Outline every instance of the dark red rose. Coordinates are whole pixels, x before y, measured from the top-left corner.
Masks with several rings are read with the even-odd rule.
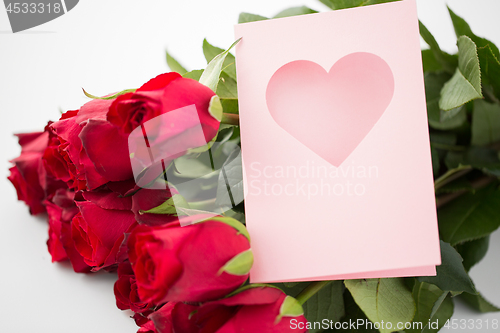
[[[95,189],[110,181],[123,181],[133,177],[128,150],[127,136],[121,134],[116,127],[105,120],[110,105],[113,101],[95,99],[85,104],[77,111],[69,111],[62,116],[60,120],[51,125],[53,132],[57,135],[59,142],[58,149],[47,152],[46,158],[48,167],[61,176],[68,174],[65,178],[69,187],[78,190]]]
[[[125,238],[125,233],[130,232],[136,224],[133,213],[130,211],[131,207],[131,197],[122,197],[117,193],[109,191],[91,191],[87,192],[83,192],[83,196],[88,201],[76,202],[80,212],[72,219],[71,226],[71,236],[77,250],[83,258],[86,264],[92,267],[92,271],[97,271],[103,268],[111,269],[120,262],[126,259],[126,253],[122,244]]]
[[[151,179],[141,176],[144,170],[149,169],[154,178],[159,176],[173,159],[183,155],[190,149],[205,145],[216,136],[220,122],[211,113],[211,105],[219,103],[217,97],[211,89],[194,80],[181,77],[178,73],[167,73],[158,76],[145,84],[135,92],[122,95],[115,99],[107,115],[109,121],[120,128],[121,132],[127,134],[132,167],[136,182],[139,186],[151,188],[148,184]]]
[[[135,276],[129,261],[125,261],[120,263],[118,267],[118,279],[114,285],[114,292],[116,300],[117,307],[122,310],[130,309],[137,313],[142,313],[147,311],[155,305],[149,303],[143,302],[139,299],[136,282]]]
[[[138,333],[158,333],[152,321],[150,320],[148,320],[148,321],[141,325],[137,332]]]
[[[214,137],[219,127],[219,121],[212,117],[208,111],[210,100],[215,94],[212,90],[195,80],[184,78],[177,73],[173,72],[160,75],[152,79],[139,88],[136,92],[124,94],[116,98],[113,102],[107,115],[107,120],[121,128],[124,133],[131,133],[135,128],[148,121],[158,116],[177,109],[194,104],[198,112],[199,120],[202,126],[208,142]],[[182,132],[187,128],[181,128]]]
[[[44,132],[40,132],[17,134],[21,150],[20,156],[10,161],[15,164],[10,170],[10,175],[8,178],[16,188],[18,199],[23,201],[29,206],[31,214],[35,215],[46,211],[43,202],[47,196],[53,193],[59,188],[65,187],[64,183],[56,179],[50,174],[46,172],[41,162],[43,154],[47,147],[51,136],[47,126]]]
[[[70,190],[58,189],[55,194],[51,196],[44,202],[47,209],[49,224],[49,238],[47,242],[48,249],[52,257],[52,261],[61,261],[69,259],[75,272],[82,273],[86,273],[90,272],[91,267],[84,262],[83,258],[76,249],[73,241],[71,237],[71,221],[75,215],[79,213],[79,210],[75,203],[75,200],[83,200],[80,194]]]
[[[159,304],[168,301],[200,302],[218,298],[223,296],[239,287],[247,278],[253,260],[247,231],[241,223],[231,218],[214,217],[209,220],[183,227],[177,222],[169,223],[163,226],[150,226],[140,225],[133,230],[128,240],[129,256],[136,278],[139,296],[142,301]],[[239,269],[235,270],[236,265]]]
[[[219,300],[205,303],[201,305],[191,305],[180,302],[172,304],[167,308],[163,307],[152,313],[149,317],[154,323],[157,333],[172,333],[176,332],[191,333],[242,333],[246,332],[251,333],[257,332],[262,333],[273,332],[307,332],[306,328],[300,330],[299,327],[305,327],[306,321],[298,304],[292,313],[283,313],[282,305],[286,298],[290,301],[297,302],[280,290],[272,287],[253,287],[243,288],[242,292],[237,292],[233,295]]]
[[[168,302],[161,307],[157,309],[148,316],[149,324],[154,328],[153,332],[158,333],[174,333],[172,311],[178,303],[176,302]]]
[[[49,229],[49,238],[47,242],[48,250],[52,257],[52,262],[64,261],[68,259],[68,257],[61,238],[62,234],[62,223],[69,223],[74,216],[78,213],[78,209],[74,201],[74,192],[64,189],[58,189],[56,193],[43,203],[46,205],[48,215]]]

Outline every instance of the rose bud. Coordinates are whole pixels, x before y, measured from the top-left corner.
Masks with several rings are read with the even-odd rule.
[[[80,212],[72,219],[71,226],[71,236],[77,250],[81,255],[87,265],[91,266],[93,271],[97,271],[103,268],[113,269],[113,266],[126,259],[126,252],[122,244],[125,238],[125,234],[131,231],[136,225],[134,214],[130,211],[131,207],[131,197],[122,197],[118,193],[107,191],[93,191],[89,192],[83,192],[83,197],[88,201],[76,202]]]
[[[137,291],[136,279],[133,271],[129,261],[125,261],[120,263],[118,267],[118,279],[114,285],[114,292],[116,300],[117,307],[122,310],[130,309],[137,313],[142,313],[147,311],[154,305],[150,303],[142,302],[139,298]]]
[[[186,304],[181,302],[176,303],[165,310],[161,308],[149,316],[155,326],[157,333],[171,333],[175,332],[192,333],[225,333],[248,332],[306,332],[306,320],[303,314],[302,306],[292,297],[287,295],[275,287],[266,287],[249,285],[227,297],[219,300],[205,303],[199,306]],[[305,327],[300,329],[297,327]]]
[[[221,297],[234,290],[246,281],[250,269],[253,262],[253,257],[250,246],[248,233],[243,225],[236,220],[226,217],[213,217],[208,220],[183,227],[177,222],[169,223],[163,226],[150,226],[140,225],[133,230],[128,240],[129,258],[136,277],[138,291],[141,301],[159,304],[168,301],[201,302]]]

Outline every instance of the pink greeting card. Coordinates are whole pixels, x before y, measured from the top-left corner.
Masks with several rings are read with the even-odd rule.
[[[441,264],[419,38],[418,23],[415,0],[405,0],[399,2],[307,15],[241,24],[235,27],[236,37],[242,39],[236,49],[242,152],[244,171],[246,223],[250,233],[255,260],[250,277],[252,283],[265,282],[435,275],[435,266]]]

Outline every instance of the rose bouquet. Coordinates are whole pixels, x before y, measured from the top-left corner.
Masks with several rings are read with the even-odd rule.
[[[458,54],[451,55],[442,51],[428,30],[420,24],[421,35],[430,48],[422,51],[443,263],[437,270],[437,277],[400,278],[265,284],[249,284],[247,280],[253,261],[250,236],[245,228],[238,119],[237,80],[233,55],[204,41],[203,50],[208,63],[205,70],[188,71],[167,53],[167,62],[173,72],[159,75],[139,87],[101,97],[85,93],[91,100],[79,109],[64,112],[59,120],[49,122],[41,132],[17,134],[21,148],[20,156],[12,160],[9,179],[16,188],[18,199],[24,201],[32,214],[47,213],[49,235],[47,246],[54,262],[69,261],[76,273],[90,273],[102,270],[118,273],[114,289],[117,307],[122,310],[132,310],[140,332],[252,332],[321,331],[325,329],[349,329],[352,321],[365,320],[377,323],[407,323],[406,331],[439,330],[453,314],[452,296],[457,296],[482,312],[500,310],[478,294],[467,272],[486,252],[490,234],[499,227],[500,194],[498,190],[500,125],[500,53],[494,44],[473,34],[467,23],[449,10],[458,38]],[[353,1],[322,0],[329,8],[336,9],[389,1]],[[315,13],[305,6],[283,10],[277,17]],[[269,19],[258,15],[241,13],[239,23]],[[395,330],[373,327],[387,332]],[[438,325],[426,327],[437,320]]]

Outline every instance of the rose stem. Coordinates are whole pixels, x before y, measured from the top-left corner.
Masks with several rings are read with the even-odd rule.
[[[239,116],[238,114],[224,113],[223,112],[221,123],[223,124],[227,124],[232,125],[239,126]]]
[[[300,293],[296,298],[297,301],[302,305],[311,297],[328,284],[333,281],[317,281],[311,283],[303,290]]]

